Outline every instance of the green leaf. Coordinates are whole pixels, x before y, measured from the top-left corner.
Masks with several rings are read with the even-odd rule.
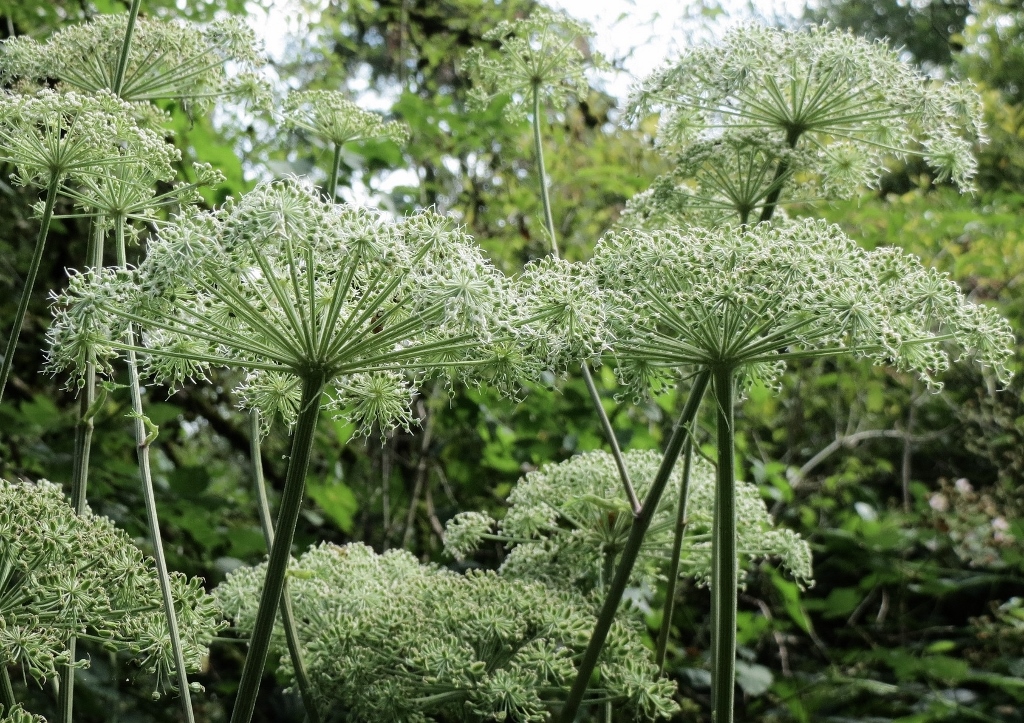
[[[353,528],[354,520],[354,515],[358,509],[358,503],[354,494],[350,488],[340,481],[323,484],[312,483],[306,482],[309,495],[321,509],[338,527],[342,532],[351,533]]]

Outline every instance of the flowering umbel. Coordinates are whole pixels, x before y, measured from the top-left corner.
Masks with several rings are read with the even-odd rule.
[[[285,127],[304,131],[325,142],[341,145],[349,142],[371,140],[389,140],[402,145],[408,138],[409,130],[404,124],[394,121],[386,122],[379,114],[363,110],[354,102],[346,98],[340,91],[313,90],[309,91],[293,91],[286,98],[283,111]]]
[[[35,484],[0,481],[0,665],[22,665],[34,678],[43,679],[57,675],[59,666],[74,663],[67,654],[68,640],[75,636],[88,636],[102,641],[113,650],[127,651],[148,671],[156,673],[160,688],[168,684],[174,670],[170,641],[153,561],[143,556],[126,535],[105,518],[87,512],[78,516],[66,501],[59,487],[44,481]],[[199,670],[208,646],[220,625],[212,598],[205,593],[200,580],[173,573],[171,582],[186,662],[190,670]]]
[[[572,678],[594,620],[589,605],[580,595],[534,582],[509,579],[493,572],[472,572],[464,576],[432,565],[423,565],[403,549],[379,555],[365,545],[320,544],[292,563],[289,586],[309,677],[322,710],[342,706],[352,721],[360,723],[391,723],[436,720],[501,721],[520,723],[548,720]],[[667,717],[678,708],[672,698],[674,685],[658,675],[637,629],[623,620],[616,625],[601,661],[601,680],[589,693],[596,700],[610,700],[630,713],[630,721]],[[264,572],[263,566],[238,569],[214,592],[222,608],[243,634],[252,628]],[[282,634],[275,641],[284,667],[288,664]]]
[[[511,551],[500,569],[504,577],[541,581],[557,587],[570,585],[584,592],[601,588],[603,571],[624,547],[634,515],[624,494],[614,459],[604,451],[582,453],[562,463],[545,465],[521,478],[508,497],[509,509],[500,523],[476,512],[458,514],[446,527],[445,549],[459,558],[474,550],[485,539],[505,540]],[[744,561],[777,556],[799,581],[807,582],[811,576],[811,548],[791,530],[774,528],[758,489],[752,485],[738,482],[738,514],[741,520],[739,545]],[[687,507],[688,521],[682,551],[681,573],[705,584],[710,577],[710,534],[714,475],[710,465],[698,458],[692,466]],[[633,573],[633,585],[663,576],[674,538],[673,522],[681,488],[682,469],[675,469],[650,526]],[[630,450],[623,457],[638,495],[644,497],[661,463],[661,454],[652,450]]]
[[[387,426],[406,423],[411,395],[395,374],[411,380],[432,369],[454,374],[472,367],[493,336],[504,334],[510,307],[505,283],[466,235],[446,218],[428,211],[394,223],[371,211],[323,202],[312,190],[293,180],[261,185],[235,203],[210,213],[186,212],[160,231],[137,270],[96,269],[72,275],[67,292],[57,297],[51,331],[51,369],[81,369],[90,358],[109,371],[109,360],[124,348],[124,329],[134,321],[143,331],[144,348],[139,351],[152,376],[173,385],[204,375],[211,365],[252,371],[241,385],[241,399],[269,418],[279,412],[290,422],[297,411],[283,377],[305,378],[314,371],[322,374],[358,424]]]
[[[593,260],[610,304],[618,310],[612,344],[623,382],[640,397],[664,375],[695,368],[740,368],[749,376],[772,382],[788,358],[849,353],[920,375],[929,385],[938,386],[937,376],[950,365],[947,342],[991,369],[1004,381],[1010,374],[1007,364],[1014,338],[1008,323],[995,309],[968,301],[949,276],[922,265],[916,257],[887,246],[866,252],[834,226],[821,221],[807,220],[779,226],[764,224],[746,228],[727,226],[714,230],[621,231],[608,234],[599,243]]]
[[[556,109],[563,109],[570,98],[584,99],[589,90],[583,63],[587,58],[581,49],[593,32],[588,26],[567,16],[537,9],[527,18],[514,21],[503,21],[483,35],[484,40],[498,43],[501,49],[500,54],[493,58],[479,48],[472,48],[467,53],[464,68],[473,79],[474,85],[470,93],[470,101],[478,106],[486,106],[494,97],[507,96],[511,100],[505,107],[506,116],[512,121],[524,118],[535,93]],[[600,56],[590,55],[591,64],[602,64]]]

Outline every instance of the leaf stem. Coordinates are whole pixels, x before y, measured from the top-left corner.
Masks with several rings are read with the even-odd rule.
[[[302,394],[298,417],[293,431],[290,457],[278,517],[275,539],[270,552],[265,581],[250,642],[250,648],[244,664],[230,723],[249,723],[252,717],[284,586],[293,541],[303,498],[305,478],[320,409],[320,402],[327,376],[323,370],[312,370],[302,377]]]
[[[139,470],[148,524],[150,531],[165,617],[167,622],[175,670],[178,680],[182,712],[187,723],[195,723],[191,701],[186,667],[173,599],[170,580],[162,542],[150,464],[150,447],[152,439],[146,424],[149,420],[144,416],[137,360],[134,326],[130,323],[125,334],[130,388]],[[125,218],[117,217],[114,223],[118,267],[127,270],[125,235]]]
[[[641,547],[645,535],[652,521],[660,500],[685,441],[689,438],[689,426],[695,417],[710,377],[710,372],[703,370],[696,375],[688,399],[671,435],[662,461],[643,503],[640,514],[635,517],[612,580],[601,608],[595,628],[580,664],[575,680],[559,716],[560,723],[573,723],[589,684],[605,641],[613,623]]]
[[[541,113],[540,102],[539,83],[533,83],[533,128],[536,162],[538,170],[542,203],[546,226],[550,240],[552,253],[555,258],[559,258],[559,254],[549,196],[547,178],[543,154],[540,125],[540,117]]]
[[[673,544],[667,582],[662,620],[656,647],[656,663],[660,672],[664,673],[664,668],[668,641],[670,634],[675,605],[676,589],[678,582],[682,547],[687,523],[687,509],[693,450],[693,442],[692,435],[688,435],[684,449],[684,464],[675,523]]]
[[[717,435],[718,457],[712,536],[711,616],[712,630],[712,718],[715,723],[732,723],[734,702],[738,566],[737,560],[734,444],[735,440],[734,417],[735,369],[726,366],[714,369],[713,393],[717,410]]]
[[[283,627],[290,656],[303,705],[310,723],[320,723],[320,718],[305,665],[290,597],[286,582],[283,588],[280,609]],[[254,471],[254,479],[261,525],[269,553],[274,543],[274,530],[263,471],[260,444],[260,420],[259,411],[254,409],[250,413],[250,456]]]
[[[12,329],[0,368],[0,401],[2,401],[5,389],[13,363],[14,355],[41,262],[60,182],[59,176],[53,174],[47,187],[43,211],[36,243]]]

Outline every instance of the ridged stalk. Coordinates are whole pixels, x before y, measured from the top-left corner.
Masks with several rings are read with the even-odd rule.
[[[614,620],[641,548],[644,537],[652,521],[665,488],[685,442],[689,437],[689,427],[696,415],[709,380],[710,373],[702,370],[695,378],[689,397],[670,438],[662,461],[644,501],[640,512],[634,519],[613,578],[608,588],[596,625],[578,669],[577,675],[559,717],[561,723],[573,723],[590,682],[604,644]]]
[[[656,646],[656,663],[660,672],[664,672],[667,647],[672,625],[682,548],[687,522],[687,510],[693,451],[693,439],[691,433],[686,440],[683,453],[684,463],[674,530],[674,537],[667,582],[661,627]]]
[[[313,695],[302,653],[288,588],[286,581],[282,591],[280,611],[287,644],[301,698],[309,723],[320,723],[320,718]],[[259,504],[260,521],[268,551],[272,549],[274,542],[274,529],[262,466],[262,459],[260,447],[260,419],[258,409],[250,411],[250,455],[254,470],[254,482]]]
[[[333,155],[331,172],[328,183],[327,194],[328,200],[332,202],[336,201],[336,193],[342,155],[342,144],[335,144]]]
[[[252,717],[284,586],[293,541],[303,498],[306,473],[320,409],[320,400],[327,377],[322,370],[308,372],[302,379],[302,392],[299,414],[293,431],[290,457],[278,515],[275,538],[270,553],[264,585],[230,723],[249,723]]]
[[[7,664],[0,664],[0,705],[3,706],[5,716],[17,703],[13,690],[13,686],[7,668]]]
[[[112,85],[111,90],[114,94],[120,96],[122,89],[135,26],[141,4],[141,0],[133,0],[129,10],[125,37],[122,43],[121,52]]]
[[[2,400],[13,363],[13,359],[41,262],[57,195],[60,185],[60,179],[54,174],[47,187],[42,216],[35,247],[16,314],[13,327],[5,349],[3,361],[0,365],[0,402]]]
[[[732,723],[734,702],[738,566],[737,560],[735,474],[734,463],[734,399],[735,371],[730,367],[715,369],[713,388],[717,411],[717,431],[718,465],[716,482],[712,536],[711,614],[712,636],[712,719],[714,723]]]
[[[87,362],[85,373],[85,385],[82,390],[79,419],[76,423],[71,492],[71,502],[76,514],[80,515],[86,510],[88,474],[94,423],[96,396],[96,371],[94,362]],[[75,669],[72,665],[76,659],[77,637],[71,637],[68,643],[69,665],[65,667],[61,678],[58,707],[59,719],[64,723],[71,723],[73,716],[73,701]],[[94,268],[102,266],[104,238],[103,218],[97,216],[93,221],[93,226],[88,245],[86,266]]]
[[[143,409],[136,353],[131,347],[135,347],[137,343],[133,325],[129,324],[125,341],[129,348],[127,355],[134,432],[136,441],[140,477],[157,572],[179,688],[181,709],[187,723],[195,723],[190,694],[187,673],[171,590],[170,580],[162,543],[150,464],[150,447],[152,440]],[[127,269],[124,231],[125,219],[116,217],[114,224],[118,267]]]

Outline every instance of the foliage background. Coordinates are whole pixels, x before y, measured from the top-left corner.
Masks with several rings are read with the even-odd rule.
[[[953,369],[941,394],[930,394],[899,375],[848,362],[819,361],[788,375],[781,396],[753,388],[741,411],[740,470],[760,487],[778,520],[803,533],[814,545],[816,586],[804,592],[766,566],[752,576],[740,602],[739,721],[1024,721],[1024,381],[998,391],[972,371]],[[346,155],[342,170],[356,198],[369,198],[399,214],[423,205],[458,214],[498,266],[511,273],[546,251],[527,125],[508,125],[498,105],[473,113],[464,107],[466,84],[457,62],[496,22],[530,11],[528,0],[341,0],[294,7],[311,23],[309,33],[293,39],[275,73],[310,88],[347,88],[410,124],[410,144],[365,143]],[[980,191],[971,197],[934,183],[919,166],[893,167],[880,189],[850,203],[799,210],[833,220],[866,245],[897,244],[950,273],[975,299],[993,302],[1024,332],[1022,214],[1024,192],[1024,9],[998,0],[829,0],[806,15],[892,42],[936,76],[969,76],[984,94],[991,142],[981,150]],[[581,380],[550,379],[514,405],[485,390],[425,388],[417,404],[421,429],[379,441],[355,439],[346,423],[321,420],[296,550],[318,540],[363,540],[377,549],[404,546],[424,559],[455,565],[440,554],[443,523],[460,510],[489,509],[494,515],[520,473],[603,444]],[[171,567],[216,583],[234,566],[260,561],[264,549],[251,489],[246,422],[221,380],[176,392],[150,387],[148,414],[160,427],[155,460],[164,538]],[[545,150],[565,256],[584,259],[630,198],[664,170],[651,148],[650,125],[622,129],[619,100],[595,88],[585,102],[550,116]],[[37,374],[49,316],[46,295],[84,255],[86,226],[71,219],[55,225],[8,394],[0,409],[0,476],[69,480],[76,405],[57,380]],[[227,108],[211,119],[176,114],[174,134],[186,167],[196,158],[224,170],[228,181],[207,198],[213,204],[247,189],[258,176],[320,173],[327,151]],[[125,394],[113,394],[97,421],[91,504],[147,546]],[[150,684],[97,648],[79,685],[80,721],[176,720],[177,706],[149,699]],[[708,591],[684,584],[670,649],[670,673],[679,683],[684,720],[708,720]],[[0,328],[9,328],[36,229],[27,209],[37,199],[8,183],[0,172]],[[118,1],[2,0],[0,33],[44,36],[63,23],[125,8]],[[679,401],[670,395],[640,407],[618,401],[610,369],[596,375],[622,446],[657,449]],[[225,720],[241,666],[243,649],[227,642],[214,648],[197,702],[201,720]],[[248,10],[243,0],[146,0],[144,13],[201,19]],[[256,715],[263,721],[302,720],[296,701],[267,679]],[[287,436],[278,428],[263,447],[269,484],[281,485]],[[39,713],[53,709],[50,689],[18,688]],[[656,631],[661,592],[634,591]],[[388,170],[402,168],[413,184],[386,184]],[[466,564],[493,566],[501,552],[497,549]],[[693,12],[711,17],[722,9],[707,3]],[[702,427],[703,440],[714,439],[710,418]]]

